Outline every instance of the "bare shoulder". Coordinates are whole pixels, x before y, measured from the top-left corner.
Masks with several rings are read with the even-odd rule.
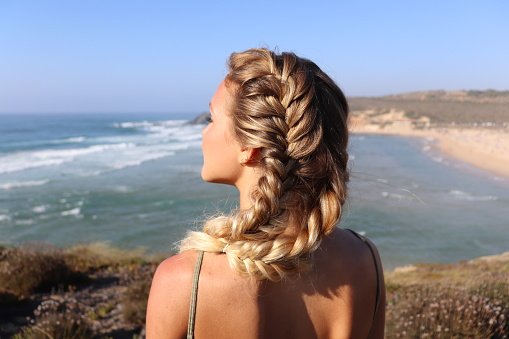
[[[187,251],[165,259],[160,263],[153,277],[148,301],[146,322],[147,338],[179,338],[185,335],[187,327],[187,321],[192,281],[192,276],[197,256],[197,252],[193,251]]]
[[[375,245],[367,238],[359,235],[355,235],[353,232],[346,230],[337,228],[328,236],[323,241],[321,248],[325,255],[330,258],[332,256],[337,259],[334,262],[337,268],[348,268],[348,271],[354,273],[358,270],[358,271],[366,273],[366,270],[374,269],[374,259],[379,260],[378,252]]]
[[[349,279],[353,285],[375,292],[377,291],[376,285],[383,284],[383,269],[378,251],[374,243],[368,238],[348,230],[340,229],[336,229],[333,234],[329,237],[327,246],[331,249],[329,249],[337,258],[341,258],[338,262],[341,270],[348,273]]]
[[[373,242],[367,238],[342,229],[336,229],[333,233],[324,239],[322,249],[322,255],[325,265],[324,269],[330,272],[330,278],[341,282],[338,286],[340,293],[346,301],[348,310],[352,310],[352,324],[371,324],[371,327],[358,328],[354,325],[352,329],[355,333],[362,333],[361,337],[378,338],[383,338],[385,313],[385,291],[382,265],[378,251]],[[368,333],[363,332],[368,329]]]

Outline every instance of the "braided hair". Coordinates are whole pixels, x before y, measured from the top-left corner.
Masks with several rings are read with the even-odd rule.
[[[259,167],[263,173],[251,194],[252,205],[249,209],[235,212],[230,215],[220,215],[206,221],[201,232],[191,232],[181,243],[180,250],[197,249],[212,252],[225,252],[231,266],[239,272],[261,280],[266,279],[277,281],[297,274],[309,267],[311,255],[318,247],[323,237],[331,232],[340,219],[343,205],[346,198],[348,177],[347,162],[348,131],[347,126],[348,106],[345,96],[333,80],[313,62],[290,53],[277,54],[266,49],[252,49],[229,56],[229,72],[224,81],[233,94],[233,105],[231,115],[235,137],[242,146],[259,150]]]

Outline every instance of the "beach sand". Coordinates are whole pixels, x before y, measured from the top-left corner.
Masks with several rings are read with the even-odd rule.
[[[383,114],[375,114],[371,111],[354,112],[350,119],[349,128],[352,133],[384,134],[406,136],[431,138],[436,140],[435,146],[445,154],[464,162],[488,171],[499,176],[509,177],[509,128],[505,126],[480,126],[458,127],[451,123],[446,127],[442,126],[438,127],[431,125],[429,119],[422,117],[418,119],[410,119],[406,117],[404,111],[392,110]]]

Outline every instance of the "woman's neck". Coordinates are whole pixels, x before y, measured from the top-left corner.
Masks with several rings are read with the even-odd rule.
[[[253,202],[251,198],[251,194],[254,188],[256,187],[261,176],[260,170],[256,167],[247,165],[244,169],[241,175],[235,184],[239,192],[239,196],[240,210],[246,210],[252,207]]]

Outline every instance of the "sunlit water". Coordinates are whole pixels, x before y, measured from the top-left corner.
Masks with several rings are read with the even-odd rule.
[[[62,246],[78,243],[104,241],[125,248],[143,247],[152,252],[169,252],[189,228],[198,228],[203,218],[218,211],[226,211],[238,205],[236,191],[231,187],[203,183],[200,178],[201,162],[201,126],[186,124],[190,116],[162,115],[74,115],[0,116],[0,244],[15,244],[27,241],[43,241]],[[446,262],[509,251],[509,181],[448,158],[433,150],[433,140],[385,136],[353,135],[351,139],[351,171],[350,194],[341,225],[363,232],[377,244],[386,268],[417,262]]]

